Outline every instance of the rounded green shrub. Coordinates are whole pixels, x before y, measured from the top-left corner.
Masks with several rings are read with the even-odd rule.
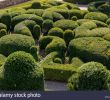
[[[28,20],[32,20],[36,22],[36,24],[40,25],[41,27],[43,22],[43,21],[42,17],[38,16],[37,16],[34,14],[22,14],[17,16],[16,16],[12,18],[12,30],[15,26],[15,25],[23,21]]]
[[[33,35],[34,39],[39,39],[41,34],[41,27],[39,25],[35,25],[33,29]]]
[[[78,76],[77,74],[75,78],[74,74],[69,81],[68,85],[70,90],[84,90],[82,91],[87,90],[109,90],[107,83],[108,75],[109,75],[107,69],[102,64],[95,62],[88,62],[90,63],[83,64],[79,69]]]
[[[48,54],[55,51],[60,53],[61,55],[65,55],[64,54],[66,50],[66,45],[65,41],[61,38],[52,36],[45,36],[41,38],[39,42],[40,49],[45,49],[45,53]]]
[[[33,2],[31,6],[32,9],[40,9],[41,7],[41,3],[39,2]]]
[[[7,26],[5,24],[1,23],[0,24],[0,31],[2,29],[6,29],[7,31]]]
[[[101,63],[107,66],[109,70],[110,62],[109,64],[110,50],[109,45],[110,47],[110,42],[106,40],[102,39],[104,38],[96,37],[81,37],[83,38],[78,38],[71,41],[68,48],[68,51],[70,58],[77,57],[78,57],[84,61],[85,62],[92,61],[96,61]]]
[[[3,13],[0,17],[0,22],[6,25],[8,30],[10,29],[11,21],[11,16],[7,13]]]
[[[60,20],[65,18],[60,14],[56,12],[53,12],[53,20],[54,22]]]
[[[33,34],[33,29],[36,24],[36,22],[31,20],[27,20],[23,21],[19,23],[15,26],[14,31],[16,34],[21,34],[29,36],[32,36]]]
[[[58,27],[64,30],[71,29],[72,30],[78,27],[78,23],[74,21],[70,20],[58,20],[60,21],[56,21],[54,24],[54,27]]]
[[[6,57],[4,55],[0,54],[0,68],[2,66],[6,59]]]
[[[7,33],[6,29],[1,29],[0,32],[0,38],[5,35],[7,34]]]
[[[73,16],[75,16],[79,19],[83,18],[83,14],[82,14],[81,10],[78,10],[74,9],[69,11],[70,16],[70,20]]]
[[[72,16],[71,20],[76,21],[77,19],[77,17],[76,16]]]
[[[6,35],[0,38],[0,53],[6,56],[7,56],[12,53],[16,51],[21,51],[19,50],[23,51],[30,52],[30,47],[35,45],[35,42],[33,38],[25,35],[17,34],[9,34],[11,35]]]
[[[71,40],[74,39],[75,35],[73,31],[71,30],[66,30],[64,33],[64,39],[67,45],[68,45]]]
[[[97,21],[107,22],[105,21],[109,18],[108,17],[106,14],[98,12],[89,12],[91,13],[87,13],[84,17],[86,19],[99,20]]]
[[[46,20],[44,20],[42,26],[42,32],[45,34],[47,34],[49,30],[53,27],[53,21],[48,19]]]
[[[10,55],[9,55],[4,65],[4,75],[5,85],[4,90],[40,90],[38,91],[44,90],[44,81],[43,68],[39,66],[38,65],[32,56],[28,53],[21,51],[13,53]]]
[[[108,18],[106,22],[109,26],[110,24],[110,18]]]
[[[55,27],[55,28],[50,29],[48,33],[49,36],[57,36],[61,38],[63,38],[63,30],[59,28]]]
[[[54,61],[54,63],[62,64],[62,62],[61,58],[55,58]]]
[[[44,12],[44,10],[42,9],[28,9],[26,12],[26,14],[34,14],[38,16],[42,17],[42,16]]]
[[[53,20],[52,12],[50,11],[45,11],[42,16],[43,19],[45,20],[50,19],[48,20]]]

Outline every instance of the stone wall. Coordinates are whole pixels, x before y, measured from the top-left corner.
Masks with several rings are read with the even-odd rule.
[[[0,9],[3,8],[14,5],[22,3],[27,1],[31,1],[29,0],[4,0],[6,1],[1,1],[0,4]]]

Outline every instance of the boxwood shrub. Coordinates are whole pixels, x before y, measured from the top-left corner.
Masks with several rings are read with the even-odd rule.
[[[70,90],[79,90],[77,91],[81,90],[79,91],[84,90],[82,91],[87,90],[85,91],[89,90],[93,91],[94,90],[109,90],[109,88],[107,82],[107,81],[109,74],[106,68],[106,67],[99,63],[95,62],[91,62],[87,63],[83,65],[79,68],[78,73],[76,76],[74,75],[69,79],[68,86]]]
[[[3,87],[0,87],[1,88],[3,89],[1,90],[35,90],[39,91],[44,90],[44,77],[43,68],[38,66],[37,62],[34,59],[30,54],[22,51],[18,51],[20,52],[11,53],[13,54],[9,55],[3,67],[4,67],[4,73],[3,71],[4,77],[4,82]]]
[[[67,82],[70,76],[76,73],[77,73],[77,67],[72,64],[62,64],[56,63],[53,61],[57,58],[59,58],[61,62],[62,56],[57,52],[53,52],[49,54],[45,57],[45,58],[41,63],[41,65],[44,69],[45,79],[48,80],[52,80],[56,81]]]
[[[108,17],[106,14],[98,12],[89,12],[91,13],[87,13],[84,17],[85,19],[89,19],[98,20],[103,22],[107,22],[105,21],[109,18]]]
[[[35,42],[33,38],[25,35],[17,34],[9,34],[11,35],[6,35],[0,38],[0,53],[6,56],[7,56],[12,53],[16,51],[21,51],[19,50],[23,51],[30,52],[30,47],[35,45]]]
[[[12,27],[13,29],[15,25],[25,20],[32,20],[36,22],[36,24],[40,25],[41,27],[43,22],[43,21],[42,17],[38,16],[37,16],[34,14],[21,14],[23,15],[19,15],[12,18]]]
[[[39,2],[33,2],[31,6],[32,9],[40,9],[41,7],[41,3]]]
[[[8,30],[10,29],[11,21],[11,17],[9,13],[4,13],[0,15],[0,23],[2,23],[6,25]]]
[[[71,30],[72,30],[78,27],[79,26],[77,22],[70,20],[58,20],[60,21],[56,21],[54,24],[54,27],[58,27],[64,30],[70,29]]]
[[[64,39],[67,45],[68,45],[71,40],[74,39],[75,35],[73,31],[68,29],[69,30],[65,30],[64,35]]]
[[[7,31],[7,26],[5,24],[1,23],[0,24],[0,31],[2,29],[6,29]]]
[[[61,38],[63,38],[63,30],[59,28],[55,27],[51,29],[50,29],[48,33],[49,36],[57,36]]]
[[[0,68],[2,66],[6,59],[6,57],[4,55],[0,54]]]
[[[46,20],[44,20],[42,26],[42,32],[45,34],[43,35],[47,35],[49,30],[53,27],[53,21],[48,19]]]
[[[1,29],[0,32],[0,38],[5,35],[7,35],[7,31],[5,29]]]
[[[110,49],[109,50],[110,42],[103,39],[104,38],[96,37],[81,37],[83,38],[78,38],[71,41],[68,48],[68,51],[70,58],[77,57],[78,57],[84,61],[85,62],[91,61],[95,61],[100,62],[108,67],[108,70],[110,65],[109,61]]]
[[[60,53],[61,55],[65,55],[64,54],[66,50],[66,45],[65,41],[61,38],[53,36],[45,36],[41,38],[39,42],[40,49],[45,49],[45,53],[48,54],[55,51]]]

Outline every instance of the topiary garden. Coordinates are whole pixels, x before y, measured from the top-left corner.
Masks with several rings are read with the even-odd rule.
[[[36,0],[28,4],[18,7],[20,6],[11,7],[4,9],[0,15],[0,90],[31,90],[44,91],[44,80],[48,80],[62,82],[66,82],[68,89],[73,91],[84,90],[110,90],[109,82],[110,71],[109,73],[110,67],[110,16],[106,13],[99,12],[95,12],[90,10],[82,10],[74,4],[66,2],[54,1],[56,0],[40,1]]]

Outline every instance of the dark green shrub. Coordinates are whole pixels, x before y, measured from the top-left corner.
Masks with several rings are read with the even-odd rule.
[[[10,29],[11,21],[11,16],[7,13],[5,13],[1,15],[0,18],[0,23],[2,23],[6,25],[8,30]]]
[[[22,35],[32,36],[33,34],[33,29],[36,24],[36,22],[31,20],[27,20],[23,21],[17,24],[14,29],[14,32],[18,34],[24,34]]]
[[[0,24],[0,31],[2,29],[6,29],[7,31],[7,26],[5,24],[1,23]]]
[[[81,66],[79,69],[78,76],[77,74],[75,78],[74,74],[69,81],[68,86],[70,90],[84,90],[82,91],[87,90],[109,90],[107,82],[108,76],[109,75],[107,69],[102,64],[95,62],[90,62],[88,63],[87,63]]]
[[[105,22],[109,25],[110,23],[110,18],[108,18],[109,19]]]
[[[86,19],[91,19],[100,21],[105,22],[107,22],[105,21],[109,18],[108,17],[106,14],[98,12],[89,12],[91,13],[87,13],[84,17]]]
[[[44,10],[42,9],[30,9],[26,11],[26,14],[34,14],[41,17],[44,12]]]
[[[76,28],[79,29],[90,29],[90,30],[98,27],[97,26],[93,21],[89,21],[84,23],[80,26]]]
[[[40,9],[41,7],[41,3],[39,2],[33,2],[31,6],[32,9]]]
[[[83,14],[82,14],[81,10],[76,10],[74,9],[69,11],[70,16],[70,20],[73,16],[75,16],[79,19],[83,18]]]
[[[46,20],[44,20],[42,26],[42,32],[45,34],[47,34],[49,30],[53,27],[53,21],[48,19]]]
[[[110,5],[106,3],[101,5],[100,5],[97,9],[102,12],[108,14],[110,14]]]
[[[33,35],[34,39],[39,39],[41,34],[41,27],[39,25],[35,25],[33,29]]]
[[[35,45],[35,42],[33,38],[25,35],[15,34],[9,34],[11,35],[6,35],[0,38],[0,53],[6,56],[7,56],[12,53],[16,51],[21,51],[19,50],[23,51],[30,52],[30,47]]]
[[[7,32],[5,29],[1,29],[0,32],[0,38],[8,33]]]
[[[66,30],[64,33],[64,39],[67,45],[68,45],[71,40],[74,39],[75,35],[73,31],[71,30]]]
[[[6,59],[6,57],[4,55],[0,54],[0,68],[2,66]]]
[[[56,81],[67,82],[68,78],[72,75],[77,72],[77,68],[72,64],[62,64],[56,63],[52,60],[56,58],[61,58],[62,56],[57,52],[53,52],[49,54],[45,57],[45,59],[41,62],[41,66],[44,68],[45,78],[45,79],[50,80]]]
[[[12,29],[13,29],[15,25],[23,21],[28,20],[32,20],[36,22],[36,24],[40,25],[41,26],[42,26],[43,20],[40,16],[36,16],[35,14],[21,14],[23,15],[16,16],[13,18],[12,19]]]
[[[75,17],[74,15],[71,19],[71,20],[76,21],[77,19],[76,15]]]
[[[84,62],[82,60],[77,57],[73,57],[71,61],[71,65],[72,64],[77,67],[81,67],[82,64],[83,66]]]
[[[60,14],[56,12],[53,12],[53,20],[54,22],[60,20],[65,18]]]
[[[103,39],[104,38],[96,37],[84,37],[82,38],[78,38],[71,41],[68,48],[68,51],[70,58],[77,57],[78,57],[84,61],[85,62],[91,61],[95,61],[100,62],[108,67],[108,70],[110,65],[109,60],[110,50],[109,45],[110,47],[110,42]]]
[[[50,19],[48,20],[53,20],[52,12],[50,11],[45,11],[42,16],[43,19],[45,20]]]
[[[4,89],[2,90],[41,90],[39,91],[44,90],[44,82],[43,71],[42,67],[39,67],[33,57],[28,53],[21,51],[13,53],[9,56],[8,57],[4,65],[4,73],[5,87],[0,87]]]
[[[56,21],[54,24],[54,27],[58,27],[64,30],[71,29],[72,30],[76,28],[77,26],[78,28],[78,23],[74,21],[70,20],[58,20],[60,21]]]
[[[92,21],[98,26],[96,27],[107,27],[109,26],[105,23],[101,21],[95,20]]]
[[[48,54],[55,51],[61,53],[59,54],[64,55],[66,49],[66,45],[64,40],[62,38],[51,36],[45,36],[41,38],[39,44],[41,49],[45,48],[43,49],[45,49],[45,53]],[[45,44],[44,45],[44,43],[45,43]]]
[[[61,58],[55,58],[54,61],[54,63],[62,64],[62,62]]]
[[[55,28],[50,29],[48,33],[49,36],[57,36],[61,38],[63,38],[63,30],[59,28],[55,27]]]

